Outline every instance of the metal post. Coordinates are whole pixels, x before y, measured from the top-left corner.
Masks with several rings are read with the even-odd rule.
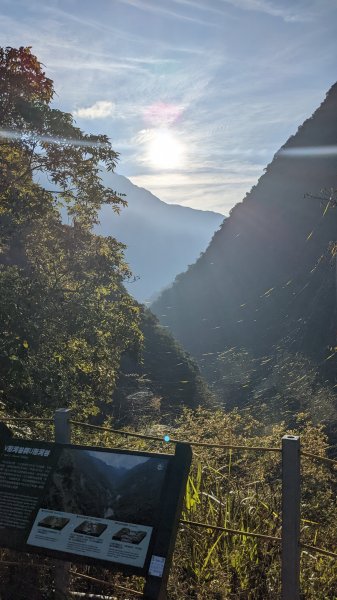
[[[161,518],[157,530],[157,535],[152,550],[152,556],[143,591],[143,596],[144,600],[167,600],[167,582],[169,575],[172,558],[186,486],[190,466],[192,458],[192,453],[190,445],[183,443],[177,443],[173,463],[169,469],[167,483],[168,493],[162,501],[161,514]]]
[[[71,425],[69,421],[70,419],[71,413],[70,409],[62,408],[56,410],[54,414],[54,422],[55,438],[55,442],[67,444],[67,443],[71,443]]]
[[[300,596],[300,438],[297,436],[285,435],[282,439],[282,596],[282,600],[299,600]]]
[[[55,594],[55,600],[66,600],[69,596],[70,574],[70,569],[71,563],[59,560],[56,560],[54,566]],[[54,426],[55,442],[66,444],[67,443],[71,443],[71,425],[69,421],[71,414],[70,409],[61,408],[56,410],[54,414]]]

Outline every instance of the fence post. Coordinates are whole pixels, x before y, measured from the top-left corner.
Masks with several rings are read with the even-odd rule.
[[[70,574],[70,567],[71,563],[59,560],[56,560],[54,566],[55,596],[55,600],[66,600],[69,596]],[[62,408],[56,410],[54,414],[54,432],[55,442],[62,443],[71,443],[71,425],[69,421],[71,414],[70,409]]]
[[[281,574],[282,592],[282,600],[299,600],[300,596],[300,440],[299,436],[285,435],[282,439],[282,570]]]
[[[70,419],[71,413],[70,409],[60,408],[55,411],[54,416],[54,424],[55,442],[67,444],[67,443],[71,443],[71,425],[69,421]]]

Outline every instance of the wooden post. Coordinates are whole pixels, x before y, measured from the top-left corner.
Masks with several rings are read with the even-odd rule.
[[[70,572],[70,567],[71,563],[60,560],[55,560],[54,567],[55,593],[55,600],[65,600],[69,598]],[[54,426],[55,442],[66,444],[67,443],[71,443],[71,425],[69,421],[71,414],[70,409],[61,408],[56,410],[54,414]]]
[[[282,600],[299,600],[300,596],[300,438],[296,436],[287,435],[282,438],[282,574]]]

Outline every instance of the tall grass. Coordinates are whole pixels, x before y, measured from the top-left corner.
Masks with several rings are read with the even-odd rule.
[[[270,536],[281,536],[281,454],[277,453],[194,447],[192,465],[186,489],[182,519],[237,530],[261,533]],[[280,546],[277,542],[198,527],[182,523],[179,529],[168,591],[169,600],[197,599],[202,600],[276,600],[280,598]],[[328,446],[327,439],[321,427],[312,425],[305,415],[298,415],[296,428],[290,432],[281,424],[269,428],[249,416],[233,411],[227,414],[222,411],[185,411],[182,417],[170,426],[170,436],[183,440],[200,440],[224,444],[278,447],[284,433],[300,433],[303,449],[325,456]],[[302,457],[302,509],[301,536],[303,542],[337,551],[337,510],[336,506],[337,472],[325,464]],[[20,567],[0,565],[0,600],[52,599],[52,575],[49,561],[2,551],[1,558],[29,562],[28,566]],[[302,600],[334,600],[337,596],[337,561],[308,551],[302,551],[301,578]],[[73,439],[75,443],[160,451],[174,450],[160,443],[121,437],[103,432],[94,432],[74,428]],[[140,589],[142,583],[134,578],[125,580],[120,576],[115,577],[108,571],[91,567],[74,568],[82,572]],[[75,579],[72,584],[72,589],[94,593],[103,592],[99,585]],[[50,437],[50,431],[44,431],[45,425],[37,424],[32,428],[25,426],[24,437]],[[143,431],[155,435],[167,433],[167,428],[157,423],[145,424]],[[113,595],[126,599],[125,593],[116,591]],[[33,591],[26,595],[29,584]]]

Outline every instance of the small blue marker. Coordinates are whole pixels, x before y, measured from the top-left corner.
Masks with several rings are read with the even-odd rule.
[[[169,442],[170,440],[170,436],[169,435],[165,435],[164,438],[163,438],[165,442]]]

